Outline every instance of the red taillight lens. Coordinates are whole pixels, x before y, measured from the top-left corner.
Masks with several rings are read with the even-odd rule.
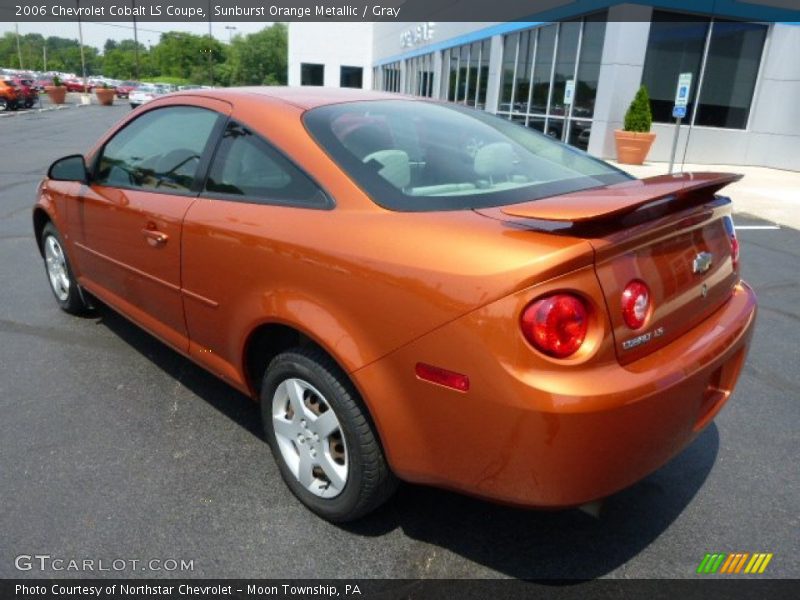
[[[722,219],[728,236],[731,249],[731,254],[733,269],[738,271],[740,252],[740,246],[736,235],[735,226],[732,217],[726,216]]]
[[[633,329],[638,329],[644,325],[650,312],[651,303],[649,290],[646,284],[639,280],[632,280],[625,288],[622,294],[621,303],[623,318],[627,326]]]
[[[583,343],[588,329],[588,310],[585,304],[579,297],[568,294],[556,294],[535,301],[526,308],[521,317],[521,328],[526,339],[536,348],[546,354],[558,358],[565,358],[575,353]]]

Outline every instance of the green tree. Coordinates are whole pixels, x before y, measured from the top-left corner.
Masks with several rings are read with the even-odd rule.
[[[136,65],[136,56],[137,42],[129,39],[116,42],[112,45],[107,42],[104,54],[102,71],[104,76],[117,79],[133,79],[137,78]],[[148,51],[144,45],[139,42],[138,47],[139,61],[138,78],[154,76]]]
[[[238,35],[232,40],[230,48],[230,84],[235,85],[274,85],[285,84],[287,80],[287,60],[288,34],[286,26],[281,23],[277,23],[258,32],[244,36]]]
[[[151,50],[152,64],[157,75],[161,75],[188,79],[196,83],[213,83],[209,76],[209,52],[212,66],[226,61],[225,48],[221,42],[206,35],[200,36],[183,32],[169,32],[162,34],[159,43]]]

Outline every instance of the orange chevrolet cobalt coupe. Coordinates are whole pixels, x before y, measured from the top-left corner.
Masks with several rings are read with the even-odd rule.
[[[130,113],[87,153],[56,160],[40,186],[32,221],[51,287],[60,308],[77,314],[99,300],[260,403],[267,438],[287,486],[311,510],[332,521],[353,520],[378,506],[392,493],[398,479],[440,486],[506,503],[539,507],[575,506],[607,496],[656,470],[693,440],[729,399],[746,357],[756,315],[756,298],[739,276],[739,250],[728,198],[715,194],[738,176],[712,173],[683,174],[639,180],[566,145],[485,112],[394,95],[350,90],[246,88],[172,94]]]

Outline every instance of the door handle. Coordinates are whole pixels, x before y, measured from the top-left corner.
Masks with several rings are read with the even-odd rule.
[[[142,231],[143,236],[147,239],[148,243],[153,246],[164,244],[168,239],[168,235],[155,229],[145,228]]]

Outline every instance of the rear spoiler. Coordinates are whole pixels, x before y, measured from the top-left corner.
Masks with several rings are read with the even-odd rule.
[[[657,176],[644,179],[637,179],[593,189],[539,199],[535,201],[503,207],[502,212],[508,216],[554,221],[583,222],[606,219],[627,214],[652,203],[661,202],[677,203],[700,192],[712,195],[727,185],[741,179],[743,175],[732,173],[699,172]]]

